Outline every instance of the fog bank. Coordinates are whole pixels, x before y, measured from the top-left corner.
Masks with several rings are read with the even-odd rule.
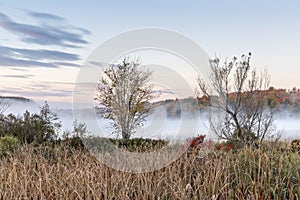
[[[188,113],[181,113],[181,118],[172,118],[168,117],[168,114],[165,109],[160,108],[153,112],[150,115],[145,122],[143,127],[137,130],[133,137],[144,137],[153,138],[172,139],[182,139],[196,136],[202,134],[207,135],[207,139],[215,139],[214,135],[210,133],[208,120],[206,115],[204,114],[198,116],[192,115],[190,117]],[[78,118],[78,122],[86,123],[88,129],[92,134],[102,136],[112,136],[112,128],[111,128],[108,120],[100,119],[96,115],[93,109],[72,110],[70,109],[55,109],[51,108],[54,112],[58,114],[59,119],[62,123],[62,127],[61,131],[67,130],[72,131],[72,129],[74,118],[73,113]],[[289,115],[285,113],[280,113],[275,116],[274,124],[276,125],[277,131],[282,131],[282,139],[291,139],[300,138],[300,117]],[[38,113],[41,106],[33,101],[25,101],[15,100],[11,99],[9,103],[12,105],[3,113],[7,115],[10,113],[17,115],[22,115],[27,110],[32,113]]]

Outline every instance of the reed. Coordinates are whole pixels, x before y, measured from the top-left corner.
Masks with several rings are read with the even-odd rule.
[[[196,153],[186,153],[173,163],[159,170],[146,173],[133,174],[115,170],[106,166],[98,161],[87,151],[62,147],[40,147],[22,146],[13,153],[0,159],[0,199],[300,199],[300,155],[289,150],[283,145],[279,148],[269,148],[253,149],[249,148],[237,151],[227,151],[213,150],[206,156],[202,158]]]

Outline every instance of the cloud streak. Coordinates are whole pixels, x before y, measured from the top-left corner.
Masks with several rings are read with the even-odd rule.
[[[63,47],[74,48],[79,48],[88,43],[85,39],[83,39],[84,35],[90,34],[90,32],[84,29],[72,26],[72,25],[65,26],[55,25],[49,25],[45,23],[38,25],[34,25],[16,22],[8,16],[1,12],[0,13],[0,27],[17,36],[24,42],[46,46],[54,45]],[[46,13],[30,12],[30,16],[39,17],[45,19],[49,19],[59,21],[64,20],[61,17]]]
[[[60,21],[64,21],[64,18],[59,16],[48,13],[37,12],[33,11],[28,11],[27,13],[31,16],[35,18],[41,19],[52,20]]]
[[[74,54],[70,53],[63,52],[61,51],[47,50],[41,49],[43,50],[22,49],[9,47],[4,46],[0,46],[0,51],[1,55],[4,55],[12,57],[19,57],[24,59],[43,60],[59,60],[76,61],[80,59],[79,55]]]
[[[34,75],[12,75],[8,74],[10,75],[1,75],[1,77],[8,78],[17,78],[20,79],[18,78],[26,79],[32,77],[34,77]]]
[[[28,15],[40,21],[38,25],[23,23],[18,23],[0,11],[0,27],[19,37],[21,41],[27,44],[33,44],[43,46],[45,46],[41,49],[17,48],[0,45],[0,66],[9,67],[35,67],[58,68],[62,66],[69,67],[79,67],[79,64],[75,63],[81,59],[79,55],[77,54],[54,50],[49,50],[44,47],[57,46],[61,48],[79,48],[89,43],[83,37],[92,33],[85,29],[68,24],[64,18],[53,14],[30,11],[25,11]]]
[[[21,88],[15,87],[9,87],[5,88],[4,93],[10,95],[15,95],[30,98],[43,98],[45,99],[53,97],[68,97],[68,98],[72,97],[73,93],[73,89],[66,89],[68,88],[62,89],[57,89],[51,88],[41,85],[37,85],[39,84],[35,85],[34,85]]]
[[[71,62],[80,60],[79,55],[60,51],[48,50],[42,49],[38,50],[26,49],[22,49],[3,46],[0,46],[0,66],[26,67],[44,67],[57,68],[61,66],[74,67],[78,67],[79,65]]]
[[[61,67],[57,65],[52,63],[43,62],[31,60],[18,59],[10,57],[0,55],[0,64],[1,66],[10,67],[43,67],[52,68],[56,68]]]

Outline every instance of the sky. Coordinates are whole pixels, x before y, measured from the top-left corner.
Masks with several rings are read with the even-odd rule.
[[[209,56],[217,55],[224,59],[252,52],[252,65],[259,70],[267,68],[271,78],[271,85],[277,88],[285,88],[300,87],[300,61],[299,57],[300,49],[300,11],[300,2],[295,0],[279,1],[267,1],[256,0],[249,2],[237,0],[219,1],[183,0],[155,0],[147,1],[137,0],[119,1],[113,0],[109,1],[91,0],[84,1],[56,0],[41,1],[37,0],[14,0],[6,1],[0,0],[0,95],[21,96],[40,102],[47,101],[52,105],[59,107],[71,107],[74,85],[81,67],[89,56],[99,45],[118,34],[131,30],[151,27],[172,30],[187,36],[201,46]]]

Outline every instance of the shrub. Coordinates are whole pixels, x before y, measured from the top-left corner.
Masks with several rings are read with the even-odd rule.
[[[205,136],[206,137],[205,135],[199,135],[196,137],[187,139],[187,142],[190,143],[190,149],[197,149],[201,148],[201,147],[200,143],[201,145],[204,141]]]
[[[236,150],[237,148],[237,146],[230,142],[221,142],[223,143],[216,144],[215,147],[217,150],[220,150],[228,152],[228,151],[232,150]]]
[[[0,138],[0,156],[3,155],[7,155],[11,153],[20,145],[20,141],[15,137],[11,136],[5,136]]]
[[[62,140],[61,144],[64,146],[70,147],[74,149],[81,150],[85,149],[84,148],[84,145],[82,139],[78,136],[74,136],[76,137],[65,138],[67,139]]]
[[[96,150],[101,151],[112,151],[116,148],[117,149],[121,149],[132,152],[146,152],[158,150],[168,145],[168,141],[159,139],[139,138],[135,138],[127,140],[128,139],[115,139],[111,138],[95,137],[86,137],[88,138],[84,138],[83,143],[87,145],[88,147],[92,148],[96,148]]]
[[[6,116],[2,115],[0,117],[0,136],[6,136],[8,132],[9,134],[19,139],[20,142],[29,144],[33,143],[35,144],[39,144],[47,142],[51,142],[57,139],[57,132],[61,126],[60,122],[57,122],[58,119],[56,114],[51,111],[47,103],[41,109],[40,114],[32,114],[27,111],[24,113],[22,117],[11,114]]]

